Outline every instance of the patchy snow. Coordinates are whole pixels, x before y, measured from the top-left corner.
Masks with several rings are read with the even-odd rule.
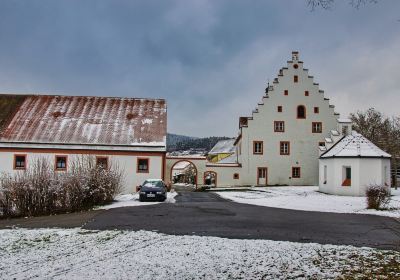
[[[7,279],[125,279],[290,279],[335,279],[339,277],[358,276],[363,279],[387,273],[394,279],[399,275],[400,252],[382,251],[369,248],[359,248],[348,246],[321,245],[312,243],[299,243],[263,240],[244,240],[194,236],[175,236],[146,231],[90,231],[79,229],[42,229],[36,230],[20,229],[0,230],[0,279]],[[383,270],[390,265],[393,267],[393,271]]]
[[[96,207],[96,209],[109,209],[122,207],[141,206],[156,204],[163,203],[175,203],[175,196],[178,194],[174,191],[172,192],[168,192],[167,195],[167,199],[163,202],[152,201],[140,202],[139,199],[139,195],[138,193],[132,194],[124,194],[116,196],[115,201],[110,204],[99,207]]]
[[[146,119],[142,119],[141,122],[143,124],[152,124],[153,123],[153,119],[145,118]]]
[[[392,198],[389,208],[395,208],[391,210],[379,211],[371,209],[366,209],[366,197],[357,197],[330,195],[318,192],[318,186],[293,186],[289,187],[277,187],[253,188],[249,191],[236,191],[216,192],[222,197],[236,202],[256,205],[297,210],[325,212],[346,213],[369,214],[396,217],[400,217],[400,189],[396,190],[392,189]]]

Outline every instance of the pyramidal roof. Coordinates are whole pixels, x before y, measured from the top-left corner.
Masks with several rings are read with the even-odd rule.
[[[344,137],[340,140],[327,151],[320,156],[320,158],[345,157],[377,157],[390,158],[391,155],[383,151],[362,135],[356,132],[357,131],[352,131],[352,134]]]

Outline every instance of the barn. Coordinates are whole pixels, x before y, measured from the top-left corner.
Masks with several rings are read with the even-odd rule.
[[[104,166],[118,166],[122,171],[124,180],[122,193],[134,192],[136,186],[149,178],[164,178],[167,125],[167,108],[165,100],[159,99],[75,96],[45,95],[0,95],[0,162],[0,172],[12,175],[28,169],[39,157],[44,158],[53,163],[54,171],[67,172],[73,161],[86,154],[95,158],[97,164]]]

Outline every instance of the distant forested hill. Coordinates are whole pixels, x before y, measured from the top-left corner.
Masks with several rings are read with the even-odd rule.
[[[170,152],[175,151],[198,150],[203,150],[207,152],[216,144],[219,140],[230,139],[229,137],[212,137],[200,138],[181,135],[167,133],[167,151]]]

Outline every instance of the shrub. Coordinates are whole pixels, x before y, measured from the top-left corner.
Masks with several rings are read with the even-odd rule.
[[[96,205],[100,205],[112,201],[115,195],[120,192],[122,181],[122,173],[117,166],[112,166],[108,169],[98,168],[94,157],[85,156],[71,163],[71,167],[68,172],[55,172],[49,162],[44,158],[39,158],[28,170],[19,172],[12,176],[3,173],[0,177],[0,216],[6,217],[29,216],[33,216],[71,212],[89,209]]]
[[[391,198],[390,195],[390,191],[388,187],[377,185],[372,185],[367,188],[366,192],[367,200],[367,208],[370,209],[374,209],[378,210],[387,208]]]

